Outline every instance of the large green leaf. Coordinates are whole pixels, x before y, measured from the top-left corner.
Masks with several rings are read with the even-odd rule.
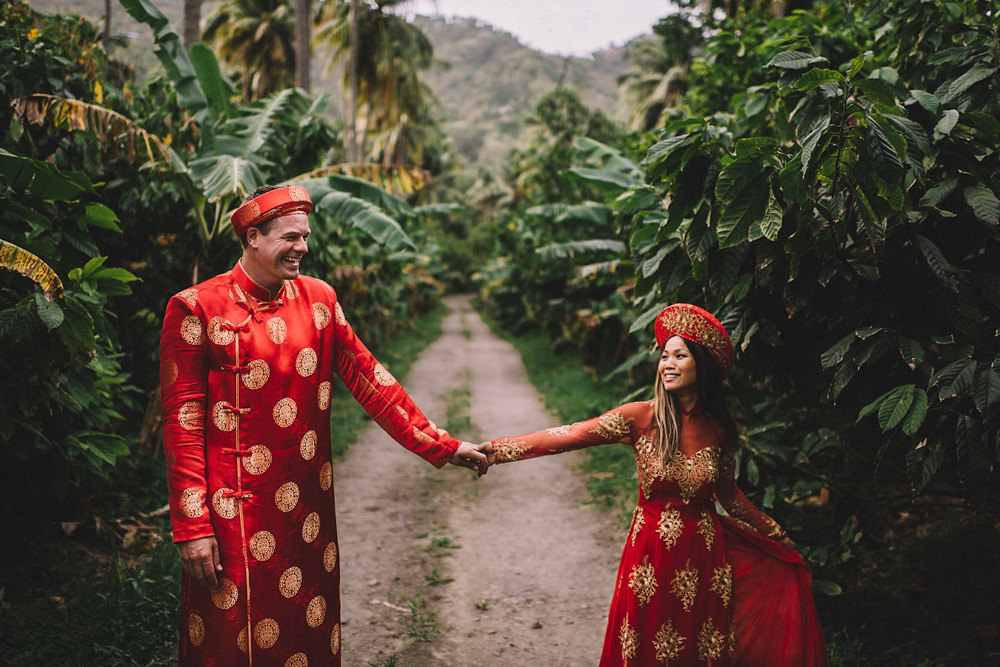
[[[241,199],[265,183],[265,176],[253,162],[243,157],[222,154],[203,157],[192,161],[189,165],[192,178],[198,185],[210,203],[235,199]]]
[[[720,249],[745,242],[752,222],[761,218],[767,209],[770,192],[766,175],[753,165],[743,165],[740,175],[726,181],[724,187],[727,195],[735,195],[725,207],[717,223],[717,236]],[[719,185],[723,185],[723,180],[730,168],[742,163],[734,163],[720,174]],[[743,177],[751,174],[752,178],[744,182]]]
[[[303,184],[309,191],[314,203],[313,215],[320,215],[360,229],[380,244],[391,250],[416,250],[416,245],[397,222],[373,205],[344,192],[332,190],[328,185],[320,196],[317,192],[319,188],[312,184]]]
[[[964,394],[972,394],[973,386],[977,364],[975,360],[962,358],[948,365],[930,377],[929,386],[939,386],[938,400],[942,401],[951,398]]]
[[[965,199],[979,220],[991,225],[1000,225],[1000,200],[985,183],[978,183],[964,189]]]
[[[803,74],[795,84],[796,89],[803,92],[808,92],[826,83],[841,83],[845,81],[843,74],[834,70],[819,68],[814,68]]]
[[[200,42],[192,45],[190,49],[190,58],[199,82],[213,113],[216,117],[227,118],[232,116],[234,111],[231,99],[236,92],[228,78],[223,76],[214,52],[207,46]]]
[[[76,199],[82,192],[94,192],[93,186],[85,174],[78,171],[62,171],[53,164],[25,156],[14,154],[0,147],[0,175],[5,185],[17,192],[28,192],[34,197],[43,201],[70,201]]]
[[[819,58],[808,53],[793,50],[780,53],[773,57],[766,65],[776,67],[787,69],[803,69],[819,62],[826,62],[826,58]]]
[[[535,253],[544,261],[550,261],[556,259],[574,258],[582,254],[586,255],[596,253],[608,253],[619,255],[625,252],[625,244],[615,239],[589,239],[587,240],[552,244],[537,248]]]
[[[594,202],[586,202],[581,204],[549,204],[532,207],[526,210],[526,214],[533,216],[545,218],[557,224],[574,223],[588,223],[607,228],[611,219],[612,207]]]
[[[901,429],[905,435],[912,436],[916,433],[926,418],[928,406],[928,395],[924,389],[918,388],[914,391],[913,401],[907,413],[902,420]]]
[[[950,83],[942,99],[942,103],[949,103],[964,93],[975,84],[988,78],[998,71],[998,67],[993,67],[980,63],[978,63]]]
[[[903,420],[912,405],[914,399],[915,385],[911,384],[896,387],[887,394],[878,409],[878,420],[883,432],[893,429]]]
[[[348,176],[335,174],[328,176],[320,181],[314,180],[305,181],[311,195],[315,188],[321,190],[326,187],[342,192],[348,193],[385,211],[392,216],[406,218],[412,217],[417,213],[412,207],[404,201],[370,182]]]
[[[988,417],[993,410],[1000,402],[1000,376],[994,369],[984,369],[977,374],[976,378],[974,398],[975,404],[977,409],[984,417]]]
[[[63,284],[56,272],[39,257],[16,245],[0,239],[0,269],[16,272],[35,282],[43,291],[44,297],[49,303],[62,297],[63,289]]]

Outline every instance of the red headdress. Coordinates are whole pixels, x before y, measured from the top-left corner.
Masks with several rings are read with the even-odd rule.
[[[268,191],[241,205],[231,216],[231,222],[237,236],[241,236],[250,228],[261,224],[277,217],[296,212],[310,213],[312,209],[312,202],[305,188],[293,185]]]
[[[724,378],[732,368],[734,363],[734,351],[729,335],[718,319],[704,309],[694,305],[678,302],[667,307],[658,315],[655,325],[655,333],[658,346],[662,348],[663,344],[670,338],[675,335],[704,346],[710,353]]]

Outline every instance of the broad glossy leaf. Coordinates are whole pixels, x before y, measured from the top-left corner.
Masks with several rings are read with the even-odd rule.
[[[811,54],[804,52],[792,50],[780,53],[773,57],[766,65],[776,67],[787,69],[803,69],[813,64],[816,58]]]
[[[941,102],[934,94],[921,90],[911,90],[910,92],[912,97],[917,103],[934,116],[937,116],[940,109]]]
[[[905,435],[912,436],[916,433],[925,420],[928,406],[928,396],[924,389],[918,388],[914,391],[912,404],[901,424],[901,429]]]
[[[658,303],[645,311],[633,322],[629,329],[629,333],[633,333],[644,330],[648,325],[654,321],[659,314],[670,302],[663,301]]]
[[[946,109],[942,116],[935,127],[935,140],[940,139],[941,137],[949,135],[959,120],[960,115],[958,111],[954,109]]]
[[[608,253],[619,255],[625,253],[625,244],[615,239],[588,239],[588,240],[551,244],[536,249],[536,254],[544,261],[550,261],[554,259],[562,259],[573,258],[581,254]]]
[[[958,176],[952,176],[926,191],[919,201],[919,206],[935,207],[945,200],[956,188],[958,184]]]
[[[689,134],[684,134],[661,141],[652,146],[648,151],[641,164],[645,166],[661,161],[671,153],[679,148],[686,146],[695,141],[697,135]]]
[[[985,417],[989,416],[994,407],[1000,402],[1000,375],[994,369],[986,369],[977,373],[974,400],[978,411]]]
[[[914,399],[915,385],[911,384],[899,386],[890,391],[883,401],[878,410],[878,419],[880,427],[886,432],[896,427],[903,419],[909,411]]]
[[[998,68],[985,65],[981,63],[978,63],[971,68],[952,82],[948,87],[947,93],[942,98],[942,103],[947,103],[952,101],[964,93],[975,84],[988,78],[997,72]]]
[[[828,369],[840,363],[843,359],[856,338],[853,332],[842,338],[821,354],[821,364],[823,369]]]
[[[953,291],[958,291],[958,283],[955,278],[956,268],[948,262],[941,251],[932,241],[921,235],[917,234],[915,236],[919,249],[927,261],[930,268],[942,282],[946,286]]]
[[[818,122],[802,141],[801,162],[801,172],[803,176],[807,173],[813,154],[816,150],[830,124],[830,116],[826,115]]]
[[[36,311],[39,318],[48,330],[54,329],[60,326],[64,320],[64,313],[61,307],[44,296],[36,292],[34,296]]]
[[[415,250],[416,246],[398,223],[373,205],[344,192],[332,191],[324,195],[318,200],[314,197],[314,212],[353,226],[363,231],[379,243],[392,250]]]
[[[1000,200],[986,184],[978,183],[964,189],[964,196],[966,201],[972,209],[978,219],[985,223],[996,226],[1000,224]]]
[[[939,386],[938,400],[942,401],[963,394],[971,394],[973,390],[973,384],[977,365],[974,359],[961,359],[945,367],[936,373],[930,378],[929,387]]]
[[[569,171],[578,176],[584,180],[614,186],[623,189],[642,183],[642,178],[637,178],[631,174],[624,174],[620,172],[608,169],[597,169],[581,167],[571,167]]]
[[[46,201],[72,201],[84,192],[94,192],[94,187],[83,172],[75,171],[65,172],[60,170],[53,164],[25,156],[15,154],[0,148],[0,175],[7,186],[18,192],[29,191],[33,196]]]

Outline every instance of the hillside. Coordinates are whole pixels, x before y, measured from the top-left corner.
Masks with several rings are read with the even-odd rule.
[[[499,168],[511,148],[524,144],[526,136],[523,120],[540,97],[554,89],[559,83],[575,91],[589,107],[602,110],[616,120],[622,120],[615,81],[628,67],[623,58],[623,48],[599,51],[590,58],[566,58],[539,52],[523,45],[511,34],[471,17],[448,20],[438,17],[418,16],[415,21],[425,32],[433,44],[439,65],[424,76],[440,105],[436,111],[444,131],[452,140],[455,149],[470,167]],[[153,53],[151,30],[132,20],[118,3],[112,4],[112,28],[129,46],[116,56],[136,67],[138,76],[147,76],[159,67]],[[103,20],[104,0],[28,0],[33,9],[45,12],[79,13],[95,21]],[[314,92],[327,91],[333,95],[332,114],[340,113],[342,97],[338,72],[327,72],[328,56],[319,48],[315,50],[313,72]],[[179,31],[183,9],[183,0],[160,0],[156,3]],[[216,3],[207,1],[201,12],[204,20]]]

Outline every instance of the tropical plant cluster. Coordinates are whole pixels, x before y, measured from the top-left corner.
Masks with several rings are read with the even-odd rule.
[[[159,325],[167,298],[193,283],[233,267],[240,248],[228,226],[228,213],[259,185],[294,181],[307,187],[315,204],[309,272],[336,284],[349,318],[370,346],[400,332],[440,294],[443,266],[419,229],[429,214],[372,183],[378,182],[406,195],[420,185],[378,165],[336,168],[343,134],[321,114],[329,96],[312,97],[289,87],[245,104],[209,49],[200,43],[188,50],[157,7],[146,0],[128,0],[122,4],[135,19],[153,27],[164,73],[143,84],[132,80],[129,68],[108,57],[95,26],[82,19],[37,14],[21,1],[6,4],[0,15],[0,53],[6,64],[0,76],[0,125],[6,129],[0,148],[1,201],[5,211],[0,228],[0,337],[6,350],[0,363],[5,399],[0,407],[0,435],[10,464],[3,467],[3,496],[14,515],[71,518],[84,511],[79,502],[121,485],[137,465],[159,469],[157,370]],[[150,487],[140,496],[158,507],[165,496]],[[163,476],[144,470],[142,480]]]
[[[600,372],[634,373],[637,397],[649,396],[651,322],[666,303],[695,302],[718,314],[733,336],[738,362],[731,384],[734,411],[745,427],[740,477],[753,498],[800,535],[806,553],[834,593],[872,565],[879,549],[890,548],[902,525],[942,507],[954,519],[998,516],[997,473],[1000,462],[1000,163],[1000,39],[992,3],[933,0],[885,0],[868,3],[813,2],[810,9],[779,17],[745,7],[727,17],[674,17],[658,33],[664,40],[662,58],[642,57],[653,71],[622,80],[664,93],[660,102],[636,115],[637,124],[659,113],[655,130],[599,146],[577,124],[573,154],[545,168],[576,187],[546,192],[499,217],[499,227],[524,231],[524,244],[503,253],[482,275],[483,306],[510,328],[533,320],[560,342],[578,346]],[[598,187],[605,197],[585,200],[578,192]],[[677,39],[689,39],[686,58],[677,58]],[[668,104],[667,91],[684,91]]]

